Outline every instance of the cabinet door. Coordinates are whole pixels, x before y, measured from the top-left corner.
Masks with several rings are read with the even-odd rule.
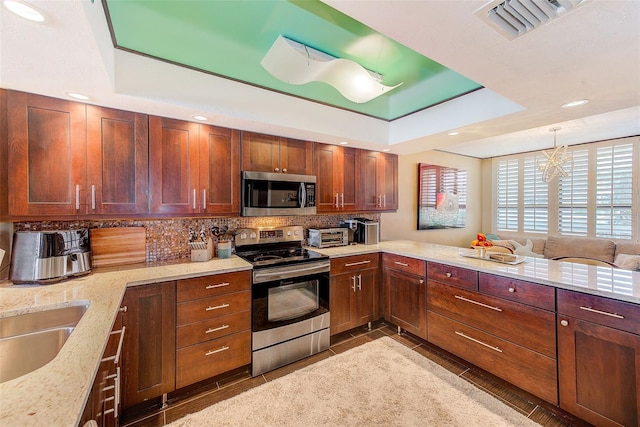
[[[211,214],[240,214],[240,196],[239,131],[207,125],[200,125],[200,171],[200,181],[199,196],[203,198],[200,204],[203,212]]]
[[[380,180],[379,187],[382,193],[382,205],[381,210],[398,210],[398,156],[393,154],[380,153],[382,164],[382,170],[379,178]]]
[[[342,163],[343,183],[342,191],[340,195],[340,206],[343,211],[349,212],[353,212],[357,211],[359,206],[360,172],[360,159],[358,155],[358,150],[353,148],[343,148],[343,159]],[[316,174],[319,174],[320,170],[316,169]]]
[[[398,174],[397,155],[376,152],[364,150],[360,150],[361,172],[360,180],[362,193],[361,206],[362,210],[384,211],[393,210],[397,210],[398,202],[397,198],[398,190]]]
[[[377,311],[376,306],[376,301],[375,296],[377,295],[378,287],[378,270],[369,269],[371,270],[364,270],[356,276],[356,286],[357,291],[354,294],[355,299],[354,304],[355,316],[357,323],[356,327],[375,320]]]
[[[332,335],[352,329],[355,323],[353,318],[352,305],[355,283],[354,278],[354,274],[340,274],[342,275],[331,276],[330,289],[330,305],[331,319],[330,334]]]
[[[8,212],[9,216],[64,216],[75,215],[85,208],[83,195],[86,194],[86,112],[84,104],[13,91],[8,91],[7,98],[8,171]]]
[[[151,116],[149,120],[149,138],[150,186],[151,190],[150,211],[154,213],[161,213],[182,214],[198,212],[198,200],[199,180],[198,167],[199,145],[199,124],[159,117]]]
[[[317,174],[316,199],[316,204],[318,212],[334,212],[339,210],[340,204],[339,196],[342,191],[344,182],[343,169],[343,150],[340,146],[324,144],[316,144],[314,155],[315,167]]]
[[[158,397],[175,389],[175,374],[176,282],[166,282],[164,283],[132,287],[125,292],[123,303],[127,310],[123,316],[123,324],[126,329],[123,348],[123,396],[122,407],[127,408],[150,399]]]
[[[421,338],[427,339],[426,294],[426,285],[424,277],[407,274],[402,272],[390,269],[385,269],[384,273],[385,287],[385,291],[388,295],[388,309],[389,321],[396,325]]]
[[[638,426],[640,421],[640,336],[559,314],[558,319],[558,362],[560,407],[595,425],[602,426]]]
[[[242,170],[250,171],[273,172],[280,172],[279,162],[280,154],[280,138],[276,136],[266,135],[249,132],[242,132]]]
[[[148,212],[148,116],[141,114],[92,106],[87,106],[87,161],[90,166],[87,170],[87,191],[88,195],[87,212],[98,214],[135,214]]]
[[[305,141],[281,138],[280,143],[280,158],[279,163],[280,171],[284,173],[309,175],[313,174],[313,143]]]

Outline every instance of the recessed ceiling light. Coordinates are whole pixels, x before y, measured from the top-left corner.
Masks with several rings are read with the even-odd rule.
[[[583,105],[589,102],[589,100],[587,99],[581,99],[583,100],[578,100],[569,102],[562,105],[562,108],[569,108]]]
[[[348,142],[347,141],[343,141],[338,144],[342,145],[348,145]]]
[[[195,120],[204,121],[208,120],[207,117],[200,115],[195,115],[193,116],[192,116]]]
[[[75,99],[82,100],[89,100],[89,97],[85,95],[79,93],[71,92],[66,92],[67,95]]]
[[[15,14],[23,18],[36,22],[42,22],[45,20],[44,15],[32,6],[25,3],[13,0],[4,0],[4,4],[6,8]]]
[[[454,136],[459,134],[459,132],[452,132],[448,133],[448,136]]]

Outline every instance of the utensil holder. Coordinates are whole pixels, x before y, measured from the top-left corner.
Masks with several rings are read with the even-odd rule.
[[[230,241],[219,241],[218,244],[218,258],[229,258],[231,255],[231,250],[232,242]]]
[[[200,262],[209,261],[213,256],[213,243],[210,237],[206,243],[206,248],[202,249],[191,249],[191,262]],[[196,245],[190,244],[191,248]]]

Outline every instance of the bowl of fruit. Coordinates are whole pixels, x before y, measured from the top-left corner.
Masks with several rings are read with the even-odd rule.
[[[491,241],[487,240],[486,235],[482,233],[478,233],[476,236],[476,239],[472,240],[471,246],[477,250],[480,258],[485,258],[486,256],[487,249],[492,247],[493,245]]]

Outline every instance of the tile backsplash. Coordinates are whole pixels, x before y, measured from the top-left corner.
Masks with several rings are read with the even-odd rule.
[[[380,214],[375,213],[369,214],[296,216],[256,217],[183,218],[175,219],[125,220],[94,220],[17,222],[13,224],[14,231],[62,230],[66,229],[120,227],[144,227],[146,231],[146,262],[165,261],[190,258],[190,250],[188,246],[189,231],[194,230],[197,234],[202,228],[209,233],[214,226],[219,228],[221,235],[226,231],[231,235],[238,228],[254,228],[272,226],[285,226],[296,225],[303,226],[305,230],[305,238],[307,228],[326,228],[337,227],[346,219],[351,219],[355,217],[363,217],[373,220],[380,221]]]

